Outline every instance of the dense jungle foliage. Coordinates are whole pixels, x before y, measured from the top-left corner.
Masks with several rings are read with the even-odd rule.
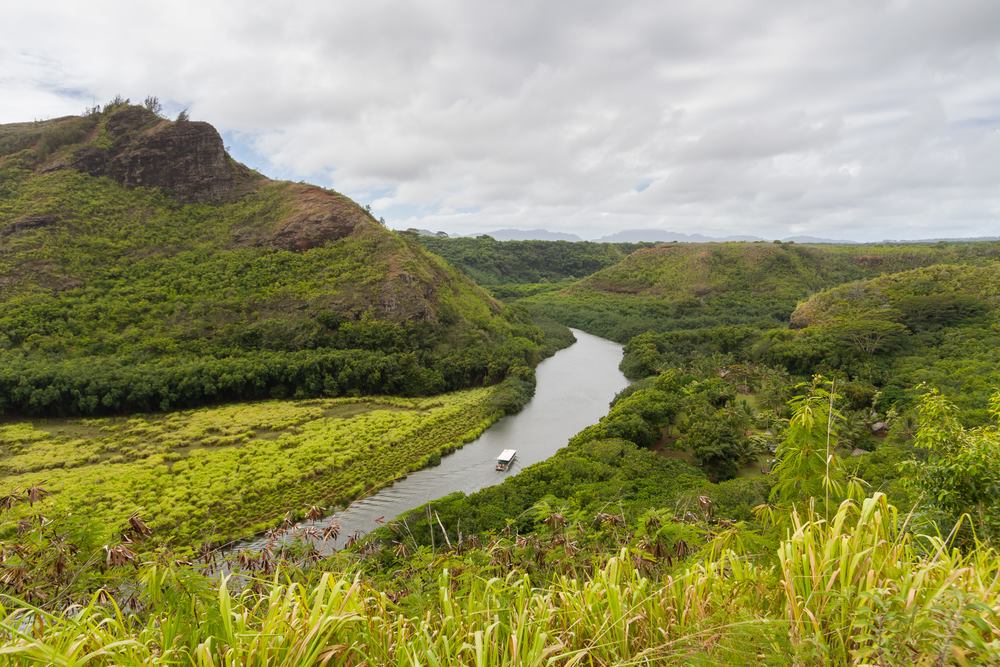
[[[987,398],[1000,385],[999,328],[1000,263],[994,262],[983,265],[935,265],[847,284],[820,292],[799,304],[785,326],[765,329],[746,324],[726,325],[664,332],[650,331],[634,337],[627,343],[623,369],[635,378],[712,356],[773,366],[800,375],[818,371],[851,380],[857,399],[882,412],[904,413],[912,408],[917,397],[914,388],[923,383],[940,389],[961,408],[962,420],[973,425],[987,422]]]
[[[966,422],[979,425],[988,421],[986,400],[1000,384],[1000,262],[982,266],[937,265],[850,284],[819,293],[799,305],[791,318],[791,329],[769,333],[756,343],[750,354],[798,373],[808,369],[835,369],[852,378],[879,388],[881,404],[902,409],[913,404],[912,388],[923,382],[940,389],[959,406]]]
[[[44,122],[0,126],[0,414],[79,415],[172,409],[216,402],[277,397],[328,396],[376,393],[422,395],[498,382],[515,366],[532,366],[543,355],[544,337],[526,316],[502,306],[470,280],[413,241],[391,233],[345,196],[310,186],[270,181],[230,161],[215,130],[203,123],[166,121],[143,109],[121,103],[89,115]],[[137,187],[143,182],[184,178],[161,152],[176,149],[182,164],[207,152],[193,182],[219,186],[194,200],[165,188]],[[127,159],[123,173],[95,176],[84,168],[105,153],[113,166]],[[171,141],[146,160],[143,145],[162,135]]]

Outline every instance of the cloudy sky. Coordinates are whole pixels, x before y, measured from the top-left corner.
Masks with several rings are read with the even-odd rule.
[[[5,3],[0,30],[0,123],[73,114],[119,94],[137,100],[157,94],[172,114],[187,106],[193,118],[214,123],[237,158],[268,175],[329,185],[372,207],[392,225],[467,233],[503,228],[545,228],[593,238],[621,229],[658,228],[690,233],[759,235],[770,238],[801,234],[859,240],[1000,234],[1000,2],[993,0],[770,2],[445,1],[397,2],[106,2]]]

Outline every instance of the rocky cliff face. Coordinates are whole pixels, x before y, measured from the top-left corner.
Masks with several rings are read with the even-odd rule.
[[[72,169],[94,176],[110,178],[126,188],[160,188],[182,203],[228,204],[272,186],[273,182],[230,158],[218,131],[208,123],[185,120],[169,121],[143,107],[124,104],[97,114],[65,117],[41,122],[0,125],[0,168],[15,165],[41,175]],[[302,252],[335,242],[363,230],[380,227],[377,222],[351,199],[332,191],[306,184],[282,183],[284,206],[273,212],[274,217],[247,221],[234,227],[230,246],[268,247]],[[0,238],[27,233],[59,223],[60,217],[32,212],[8,222],[0,220]]]
[[[267,244],[288,250],[302,251],[348,236],[361,226],[373,223],[357,204],[345,197],[337,195],[313,186],[294,185],[295,204],[293,212],[280,222],[274,234],[267,240]]]
[[[241,196],[260,176],[229,158],[219,133],[209,123],[190,121],[167,121],[140,107],[126,107],[109,117],[105,126],[108,141],[92,143],[77,151],[68,165],[96,176],[108,176],[127,187],[158,187],[166,189],[176,198],[185,202],[226,202]]]
[[[266,180],[229,157],[219,133],[209,123],[183,120],[172,122],[161,118],[141,107],[128,106],[112,114],[105,122],[103,140],[94,140],[75,152],[70,161],[61,163],[57,167],[72,167],[96,176],[108,176],[126,187],[155,187],[165,189],[183,203],[223,203],[235,200]],[[262,235],[258,232],[236,236],[237,245],[267,246],[296,251],[308,250],[348,236],[360,228],[374,222],[356,203],[345,197],[314,186],[289,184],[294,203],[291,212]]]

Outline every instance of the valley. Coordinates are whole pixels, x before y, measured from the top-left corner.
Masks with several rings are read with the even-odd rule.
[[[609,402],[629,384],[618,369],[622,348],[616,344],[575,330],[576,343],[540,364],[537,369],[538,383],[530,402],[519,413],[503,417],[475,440],[427,467],[393,483],[379,492],[362,497],[345,508],[318,519],[303,521],[295,527],[294,537],[303,537],[311,528],[319,534],[330,525],[336,525],[344,536],[363,536],[377,529],[382,524],[425,504],[453,494],[470,494],[501,483],[525,469],[548,459],[562,449],[562,445],[581,428],[600,418],[606,412]],[[517,451],[515,462],[509,470],[501,472],[495,469],[497,454],[507,448]],[[339,547],[335,541],[311,539],[323,554]],[[266,536],[242,547],[253,549],[267,548],[273,541]],[[474,521],[469,527],[478,529]]]
[[[116,100],[83,116],[0,126],[0,654],[19,664],[950,664],[990,664],[1000,659],[1000,327],[1000,242],[820,245],[786,242],[606,243],[448,238],[395,231],[335,190],[266,178],[233,160],[213,126]],[[503,449],[518,450],[512,470],[496,471],[495,456]]]

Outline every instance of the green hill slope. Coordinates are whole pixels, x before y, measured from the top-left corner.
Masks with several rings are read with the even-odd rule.
[[[922,381],[945,392],[972,421],[982,423],[987,420],[986,401],[1000,383],[1000,261],[980,266],[936,265],[847,284],[818,293],[799,305],[791,316],[791,329],[772,332],[756,344],[755,356],[803,373],[830,367],[879,385],[883,392],[882,402],[888,405],[907,394]]]
[[[617,263],[636,250],[651,245],[640,243],[609,243],[529,240],[523,241],[498,241],[488,236],[453,238],[407,234],[428,249],[446,259],[449,263],[465,272],[477,282],[503,294],[515,292],[515,285],[538,283],[551,283],[582,278]],[[539,284],[532,289],[542,289]]]
[[[999,243],[862,246],[813,246],[785,243],[715,243],[711,244],[665,244],[636,251],[617,264],[597,272],[559,292],[533,296],[525,302],[573,326],[624,341],[642,332],[700,328],[732,324],[768,326],[785,323],[798,301],[819,290],[850,281],[947,261],[975,263],[1000,257]]]
[[[203,122],[167,121],[141,107],[116,104],[88,116],[0,126],[0,411],[30,414],[86,414],[107,411],[162,409],[208,402],[272,396],[333,395],[356,392],[418,394],[497,381],[511,365],[532,362],[542,335],[533,326],[518,320],[471,281],[412,241],[390,232],[347,197],[317,187],[269,180],[230,159],[215,128]]]

